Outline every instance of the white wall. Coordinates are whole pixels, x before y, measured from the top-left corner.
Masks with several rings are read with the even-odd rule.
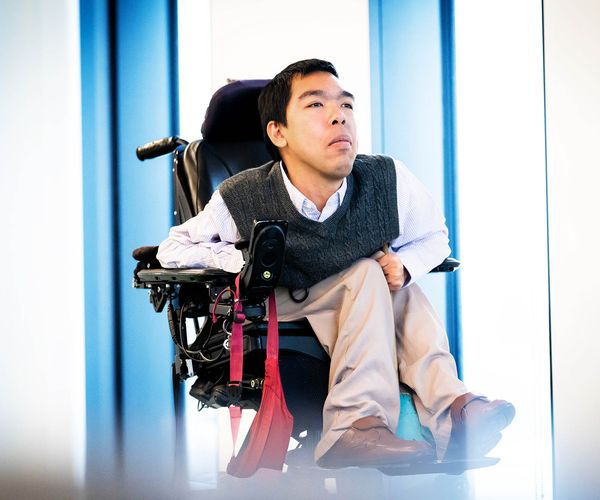
[[[0,163],[0,259],[3,271],[0,299],[0,495],[10,492],[7,479],[31,490],[47,482],[69,489],[80,483],[83,473],[85,406],[84,386],[83,269],[81,126],[78,0],[53,1],[30,0],[25,2],[0,2],[0,59],[2,68],[0,102],[0,141],[2,152]]]
[[[516,416],[500,444],[490,455],[502,458],[496,467],[471,473],[476,498],[540,498],[551,493],[551,435],[547,258],[542,21],[540,1],[457,0],[455,4],[457,145],[459,220],[462,265],[461,270],[464,377],[470,390],[510,401],[516,406]]]
[[[546,68],[549,212],[553,388],[556,477],[556,499],[577,499],[598,498],[600,490],[599,458],[600,442],[598,424],[600,420],[600,398],[598,394],[600,375],[600,269],[597,265],[600,247],[600,149],[600,29],[600,4],[594,0],[544,0],[544,21]]]
[[[336,66],[343,86],[355,95],[360,152],[371,152],[370,101],[369,14],[367,0],[305,0],[301,3],[294,0],[180,0],[180,74],[181,134],[190,139],[200,138],[200,128],[210,96],[230,79],[258,79],[271,78],[290,63],[303,59],[316,58],[329,60]],[[194,23],[186,23],[188,27],[182,26],[181,18],[194,19]],[[183,67],[192,61],[194,68]]]

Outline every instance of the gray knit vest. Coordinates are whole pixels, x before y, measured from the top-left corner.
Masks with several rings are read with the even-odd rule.
[[[288,228],[284,265],[279,285],[292,289],[307,288],[324,279],[347,268],[360,258],[369,256],[399,235],[399,226],[396,193],[396,176],[394,162],[390,157],[357,155],[351,174],[347,178],[347,190],[341,206],[324,222],[313,221],[301,215],[293,204],[286,189],[278,162],[270,162],[262,166],[241,172],[224,181],[218,189],[237,226],[242,238],[249,239],[255,220],[288,220]]]

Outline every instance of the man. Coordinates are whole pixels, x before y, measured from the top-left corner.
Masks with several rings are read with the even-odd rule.
[[[259,96],[259,109],[268,147],[277,161],[239,174],[223,182],[201,214],[170,231],[169,238],[160,245],[158,258],[164,267],[217,267],[236,273],[243,265],[242,255],[232,244],[240,238],[249,238],[254,219],[285,219],[289,223],[284,270],[277,289],[278,317],[285,321],[306,317],[331,359],[329,390],[323,411],[323,434],[314,454],[318,464],[324,467],[375,466],[437,458],[465,456],[467,443],[470,455],[482,456],[498,442],[501,430],[513,420],[515,408],[507,401],[491,400],[469,393],[457,376],[455,362],[449,352],[446,334],[425,296],[414,281],[440,263],[449,253],[447,233],[443,218],[421,183],[400,162],[381,156],[358,155],[353,95],[340,86],[335,68],[328,62],[314,59],[294,63],[273,78]],[[399,411],[399,380],[412,388],[420,422],[433,433],[435,451],[427,442],[400,440],[395,435]],[[308,296],[301,303],[291,299],[289,290],[308,289]]]

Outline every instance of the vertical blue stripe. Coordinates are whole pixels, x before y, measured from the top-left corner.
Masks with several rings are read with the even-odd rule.
[[[443,126],[444,170],[444,208],[453,251],[453,256],[460,259],[459,230],[459,222],[457,201],[458,197],[458,187],[456,165],[456,140],[455,81],[454,48],[454,0],[440,0],[440,34],[442,57]],[[459,377],[462,377],[461,323],[460,318],[461,305],[460,298],[460,271],[448,274],[446,281],[446,322],[450,346],[457,363]]]
[[[168,0],[168,33],[169,55],[169,80],[170,104],[170,125],[171,135],[179,136],[180,132],[179,93],[179,45],[178,22],[178,0]],[[169,203],[170,207],[175,207],[175,197],[172,186],[169,190]],[[178,224],[174,212],[172,212],[171,221],[171,225]]]
[[[370,43],[370,65],[371,87],[372,147],[372,151],[376,153],[384,151],[383,136],[383,124],[384,118],[382,102],[383,69],[382,64],[382,46],[381,39],[382,35],[381,22],[381,0],[370,0],[369,5]]]
[[[111,72],[110,34],[108,5],[106,0],[82,0],[80,6],[80,37],[81,41],[83,189],[84,242],[85,334],[86,376],[86,471],[93,471],[92,477],[87,478],[88,484],[93,484],[94,477],[115,476],[117,469],[113,461],[119,450],[118,427],[114,424],[118,414],[117,399],[114,389],[117,384],[115,356],[115,333],[117,326],[117,304],[113,295],[118,277],[115,272],[116,248],[113,229],[115,215],[112,196],[113,186],[112,153]]]
[[[120,261],[118,257],[119,243],[119,193],[117,188],[118,182],[118,148],[119,126],[118,93],[117,85],[118,69],[115,64],[118,52],[116,26],[116,0],[108,0],[109,23],[108,36],[108,41],[110,64],[109,96],[111,155],[111,161],[110,170],[111,174],[112,232],[111,237],[115,251],[113,258],[113,276],[120,277]],[[113,356],[114,360],[114,367],[115,435],[117,447],[116,461],[119,473],[123,470],[123,383],[122,350],[121,309],[121,289],[118,279],[113,282],[113,296],[114,304],[113,308],[114,324],[113,328],[114,346]]]
[[[554,379],[552,341],[552,311],[551,278],[550,230],[549,217],[549,194],[548,171],[548,141],[547,118],[547,91],[546,68],[546,41],[544,0],[541,0],[542,49],[543,86],[544,104],[544,148],[545,170],[546,220],[546,230],[547,238],[546,249],[548,257],[547,265],[548,287],[548,321],[549,329],[548,336],[550,381],[549,379],[550,391],[550,409],[552,449],[552,483],[554,487],[554,494],[556,495],[558,482],[557,477],[555,425]]]

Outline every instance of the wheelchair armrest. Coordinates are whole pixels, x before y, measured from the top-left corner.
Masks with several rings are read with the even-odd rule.
[[[151,285],[156,284],[179,283],[211,283],[217,281],[224,281],[232,283],[236,275],[216,268],[207,268],[203,269],[195,268],[162,268],[157,258],[158,246],[145,246],[134,249],[132,253],[133,258],[138,261],[137,265],[134,272],[134,287],[139,288],[146,288]]]
[[[171,269],[161,268],[159,269],[144,269],[137,272],[137,276],[140,283],[149,285],[156,284],[170,284],[193,283],[207,283],[222,282],[233,283],[236,274],[227,272],[216,268],[201,269],[193,268],[185,268]]]
[[[162,268],[157,258],[158,247],[154,246],[139,247],[133,251],[133,256],[138,262],[134,272],[133,287],[138,288],[150,289],[150,300],[156,312],[161,312],[169,300],[183,295],[186,299],[195,294],[195,300],[202,296],[205,304],[217,299],[225,288],[234,287],[236,274],[217,269],[180,268],[170,269]],[[264,301],[277,285],[283,265],[287,227],[287,221],[259,221],[255,223],[249,242],[236,243],[236,248],[243,250],[245,264],[240,275],[241,295],[244,305],[244,312],[248,319],[261,318],[265,315]],[[228,315],[231,307],[228,303],[220,304],[209,305],[208,311]]]
[[[430,271],[431,273],[438,272],[452,272],[456,270],[460,265],[460,261],[456,259],[450,257],[445,259],[442,263],[435,267]]]
[[[171,296],[179,296],[186,291],[185,295],[203,296],[207,292],[206,300],[214,299],[222,289],[233,286],[236,274],[226,272],[220,269],[198,269],[194,268],[170,269],[162,268],[158,269],[136,269],[133,281],[133,288],[150,289],[150,300],[156,312],[161,312]]]

